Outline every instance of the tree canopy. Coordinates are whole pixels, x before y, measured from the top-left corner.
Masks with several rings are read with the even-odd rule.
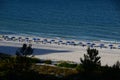
[[[23,46],[19,49],[16,51],[16,55],[19,56],[23,56],[32,55],[33,53],[32,45],[30,43],[28,47],[27,44],[23,44]]]
[[[81,64],[84,66],[82,67],[86,69],[84,70],[92,70],[98,66],[102,65],[101,64],[100,58],[102,58],[97,55],[99,54],[98,51],[99,50],[93,49],[88,48],[87,50],[87,54],[84,54],[84,59],[80,58]]]

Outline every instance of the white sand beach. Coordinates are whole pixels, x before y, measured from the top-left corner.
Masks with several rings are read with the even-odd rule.
[[[86,45],[85,47],[81,46],[67,45],[59,44],[61,45],[56,44],[44,43],[46,44],[33,42],[31,43],[33,48],[34,48],[34,54],[33,52],[34,57],[41,59],[48,59],[57,61],[61,60],[66,61],[71,61],[75,62],[80,63],[80,58],[83,58],[83,55],[88,52],[86,51],[88,47]],[[102,65],[106,65],[107,64],[111,66],[117,62],[115,61],[120,61],[120,49],[116,49],[104,48],[101,49],[100,47],[95,47],[98,51],[99,49],[99,56],[101,56],[101,61]],[[16,50],[20,47],[22,47],[22,44],[26,42],[13,41],[9,41],[1,40],[0,43],[0,52],[5,53],[12,54],[10,55],[15,55]],[[98,44],[97,42],[96,44]]]

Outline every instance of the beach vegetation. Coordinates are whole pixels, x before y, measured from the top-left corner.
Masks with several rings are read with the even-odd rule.
[[[93,49],[88,48],[87,50],[87,54],[84,54],[84,59],[80,58],[81,63],[81,67],[82,66],[84,70],[89,71],[91,71],[95,69],[101,65],[100,59],[101,57],[97,55],[99,54],[98,51],[99,50]]]
[[[120,69],[120,62],[118,60],[113,66],[113,68],[115,68]]]
[[[11,55],[3,53],[0,53],[0,62],[2,60],[6,60],[10,58],[11,56]]]
[[[84,54],[84,58],[80,58],[81,63],[80,64],[72,63],[74,62],[57,61],[59,62],[55,65],[51,65],[52,63],[52,61],[50,60],[41,60],[37,59],[37,58],[20,55],[13,56],[1,53],[0,56],[0,80],[120,80],[120,62],[118,61],[112,66],[107,66],[109,65],[103,66],[101,66],[100,57],[98,51],[99,50],[93,49],[88,48],[87,50],[87,54]],[[49,65],[38,65],[35,63],[45,63]]]
[[[19,49],[16,51],[16,55],[19,56],[26,56],[34,54],[33,53],[32,45],[30,43],[28,47],[27,44],[23,44],[23,46]]]
[[[82,78],[84,80],[104,80],[102,79],[109,80],[118,80],[120,79],[119,75],[120,77],[120,65],[119,61],[115,62],[117,63],[112,66],[104,65],[106,66],[101,66],[101,63],[100,59],[101,57],[97,55],[99,55],[98,50],[94,49],[92,49],[88,48],[87,50],[87,54],[84,54],[84,59],[80,58],[81,63],[77,66],[76,70],[80,72],[79,73],[80,78]]]
[[[74,63],[64,62],[66,61],[59,63],[56,65],[60,67],[71,68],[76,68],[77,66],[78,65]]]
[[[38,74],[31,69],[32,63],[30,59],[22,56],[17,56],[15,57],[11,57],[7,60],[1,60],[0,63],[0,79],[3,80],[26,80],[27,79],[32,80],[36,77],[31,75],[36,75]],[[28,76],[29,74],[29,78]]]
[[[41,74],[47,74],[48,75],[49,74],[57,76],[61,77],[60,76],[62,77],[67,76],[74,74],[77,74],[79,72],[75,69],[67,68],[58,67],[56,66],[42,65],[38,66],[40,65],[33,65],[32,67],[33,69]]]
[[[52,61],[50,60],[45,60],[44,63],[47,64],[52,64]]]

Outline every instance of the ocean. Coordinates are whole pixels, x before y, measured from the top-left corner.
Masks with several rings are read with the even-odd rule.
[[[0,0],[0,34],[7,35],[27,35],[44,37],[53,38],[71,39],[78,40],[82,40],[99,41],[103,40],[110,41],[120,41],[120,1],[118,0]]]

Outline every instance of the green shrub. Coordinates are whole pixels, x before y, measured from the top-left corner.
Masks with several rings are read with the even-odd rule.
[[[0,53],[0,62],[2,60],[6,60],[11,58],[11,55],[2,53]]]
[[[77,67],[77,64],[65,62],[62,62],[56,65],[60,67],[73,68]]]
[[[40,63],[42,61],[40,59],[34,58],[30,58],[31,62],[34,63]]]
[[[76,70],[80,72],[84,72],[85,71],[82,65],[78,64],[80,65],[77,65]]]
[[[52,61],[50,60],[45,60],[44,63],[47,64],[52,64]]]

